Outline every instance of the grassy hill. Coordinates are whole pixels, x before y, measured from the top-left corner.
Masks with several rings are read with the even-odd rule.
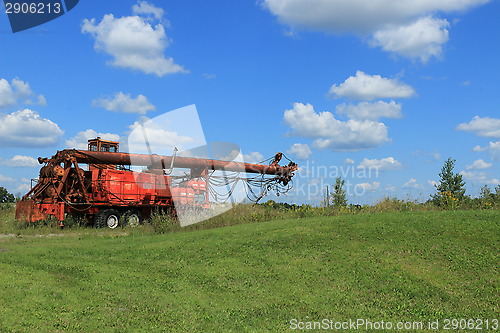
[[[38,236],[0,237],[0,331],[100,331],[109,332],[142,331],[154,332],[165,331],[290,331],[292,318],[303,322],[330,319],[335,322],[362,319],[378,322],[422,322],[425,328],[429,321],[439,320],[442,328],[444,318],[498,319],[500,210],[456,211],[402,212],[307,218],[237,225],[231,227],[154,235],[142,235],[121,230],[97,232],[69,232],[59,236]]]

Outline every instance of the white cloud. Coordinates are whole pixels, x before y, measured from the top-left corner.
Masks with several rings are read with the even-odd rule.
[[[383,123],[367,120],[360,121],[356,120],[341,121],[336,119],[331,112],[326,112],[316,113],[313,106],[309,104],[295,103],[293,108],[284,112],[284,122],[293,129],[291,135],[317,139],[313,143],[314,147],[320,149],[330,149],[336,151],[355,151],[364,149],[375,148],[389,141],[387,134],[387,128]]]
[[[137,15],[153,15],[153,16],[156,20],[161,21],[163,20],[164,12],[163,8],[156,7],[150,4],[149,2],[145,1],[139,1],[137,5],[136,3],[132,8],[132,12]]]
[[[376,169],[379,171],[383,171],[400,169],[403,165],[393,157],[386,157],[388,158],[376,159],[370,159],[364,158],[357,167],[359,169]]]
[[[91,129],[87,129],[87,130],[79,132],[73,137],[65,141],[66,148],[72,148],[84,150],[87,150],[88,146],[88,140],[93,139],[99,137],[104,140],[116,141],[120,142],[120,136],[116,134],[108,133],[99,133]]]
[[[149,101],[145,96],[140,94],[136,98],[132,98],[130,94],[125,94],[122,92],[116,92],[113,97],[106,97],[99,99],[93,100],[93,106],[101,107],[109,111],[132,113],[144,114],[149,111],[153,111],[157,108],[152,104]]]
[[[477,159],[479,160],[475,160],[471,165],[467,165],[466,168],[468,170],[478,170],[490,168],[493,164],[492,163],[488,163],[481,159]]]
[[[487,179],[487,175],[483,172],[473,171],[469,172],[464,170],[459,173],[461,175],[467,180],[472,181],[484,181]]]
[[[147,153],[145,143],[145,138],[146,138],[150,148],[153,153],[158,153],[166,150],[171,151],[175,147],[182,151],[184,145],[196,141],[192,138],[187,136],[179,135],[177,132],[164,129],[161,125],[151,121],[139,122],[137,121],[129,126],[130,132],[128,139],[128,146],[133,147],[133,149],[140,149],[145,151],[132,151],[135,153]]]
[[[380,182],[374,182],[372,183],[364,183],[356,184],[356,187],[360,187],[364,189],[364,191],[373,191],[379,188],[380,186]]]
[[[397,188],[396,187],[391,185],[387,185],[385,188],[386,191],[396,192],[397,190]]]
[[[410,178],[407,182],[403,184],[402,188],[419,188],[420,186],[420,184],[418,184],[416,179],[414,178]]]
[[[336,34],[349,33],[357,35],[363,38],[372,35],[372,40],[386,51],[393,52],[412,58],[418,58],[425,62],[432,56],[440,56],[442,44],[448,40],[448,23],[444,20],[435,19],[428,16],[438,13],[464,12],[472,8],[489,2],[491,0],[448,0],[444,1],[422,0],[407,1],[395,0],[349,0],[262,0],[263,5],[283,23],[289,26],[293,31],[296,27]]]
[[[115,18],[112,14],[106,14],[98,24],[95,19],[84,19],[82,26],[82,32],[90,34],[95,40],[94,48],[98,51],[102,51],[111,55],[113,59],[110,64],[117,67],[128,68],[141,71],[147,74],[154,74],[161,77],[167,74],[187,72],[182,66],[175,64],[173,59],[165,57],[164,52],[169,44],[169,40],[166,35],[164,26],[160,23],[152,26],[149,18],[138,16],[127,16],[119,18]],[[134,14],[152,14],[158,20],[158,16],[163,14],[161,8],[157,8],[143,1],[133,7]]]
[[[37,104],[41,106],[45,106],[47,104],[44,96],[35,94],[28,83],[17,78],[14,78],[10,83],[5,79],[0,79],[0,108],[5,108],[13,106],[17,104],[21,104],[30,105]]]
[[[264,0],[263,4],[269,11],[278,17],[281,22],[292,26],[296,26],[333,33],[340,33],[351,32],[362,35],[374,32],[390,25],[406,24],[416,18],[437,12],[448,13],[458,11],[465,11],[473,7],[488,3],[490,0],[448,0],[444,1],[422,0],[407,1],[393,0],[352,0],[348,1],[342,0]]]
[[[17,98],[23,99],[24,98],[28,98],[33,95],[33,91],[32,91],[30,86],[28,83],[16,78],[12,80],[11,84],[14,89],[13,89]]]
[[[500,119],[494,119],[496,118],[474,116],[470,122],[466,123],[462,123],[458,125],[456,129],[459,130],[471,132],[479,136],[483,137],[500,138]]]
[[[21,194],[29,192],[30,189],[31,191],[31,185],[28,183],[22,183],[24,184],[19,184],[14,191],[15,194]]]
[[[46,97],[45,99],[44,95],[38,95],[37,100],[38,101],[34,104],[37,104],[41,106],[46,106],[47,104]]]
[[[38,161],[34,158],[29,156],[18,155],[14,155],[11,159],[6,159],[0,158],[0,165],[3,165],[11,167],[38,167],[39,165]]]
[[[483,184],[499,185],[500,183],[499,179],[494,178],[489,178],[489,177],[485,172],[477,171],[466,171],[464,170],[459,173],[465,178],[463,179],[465,179],[469,181],[476,182],[485,183]]]
[[[430,162],[437,161],[441,160],[441,154],[437,152],[427,152],[419,150],[417,150],[410,153],[412,154],[412,155],[419,158],[425,158],[425,162]],[[430,156],[430,160],[429,158]]]
[[[415,95],[415,90],[410,86],[396,79],[383,78],[379,75],[372,75],[366,74],[362,71],[357,71],[355,76],[351,76],[339,85],[334,84],[330,89],[329,94],[338,98],[343,97],[359,100],[372,100],[382,98],[407,98]]]
[[[345,164],[353,164],[356,162],[352,159],[348,158],[347,157],[344,161]]]
[[[220,156],[214,156],[215,159],[225,161],[230,161],[250,163],[254,164],[259,163],[265,160],[264,156],[259,152],[251,152],[247,154],[242,154],[239,149],[233,149],[228,155]],[[194,156],[191,151],[179,152],[184,157],[195,157],[210,158],[207,150],[207,156],[202,156],[198,155]]]
[[[307,144],[295,143],[290,148],[286,153],[294,155],[297,159],[302,160],[307,160],[311,154],[312,153],[308,145]]]
[[[264,156],[261,153],[257,152],[251,152],[248,154],[243,154],[243,158],[245,163],[258,163],[264,160]]]
[[[379,46],[385,51],[396,53],[411,59],[419,59],[424,63],[428,62],[431,57],[440,58],[442,55],[442,45],[448,41],[449,37],[449,22],[444,19],[437,19],[430,17],[423,17],[407,25],[399,25],[385,28],[374,33],[371,43],[374,46]]]
[[[3,79],[0,79],[0,107],[8,107],[14,105],[16,102],[12,88],[7,80]]]
[[[25,109],[5,115],[0,115],[0,146],[9,147],[46,147],[56,145],[64,133],[57,124],[48,119],[43,118],[35,111],[29,109]]]
[[[15,180],[13,178],[5,176],[1,174],[0,175],[0,183],[14,182]]]
[[[434,160],[439,161],[441,158],[441,154],[439,153],[434,152],[432,153],[428,153],[428,155],[432,157]]]
[[[367,102],[362,102],[356,105],[346,104],[341,104],[336,107],[337,113],[345,115],[351,119],[355,119],[362,120],[366,119],[371,120],[377,120],[382,117],[391,118],[402,118],[401,108],[401,104],[392,101],[388,103],[383,101],[378,101],[373,103]]]
[[[496,141],[498,142],[489,142],[489,145],[484,147],[477,146],[473,148],[473,151],[480,152],[488,152],[492,159],[497,160],[495,161],[500,161],[500,141]]]
[[[433,180],[427,180],[427,183],[432,186],[435,187],[439,185],[439,182],[437,182]]]

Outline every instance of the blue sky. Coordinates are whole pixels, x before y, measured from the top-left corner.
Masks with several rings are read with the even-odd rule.
[[[0,184],[14,193],[24,194],[29,188],[29,179],[37,177],[39,167],[33,158],[52,156],[58,149],[81,147],[92,134],[124,141],[135,122],[195,103],[207,142],[236,142],[241,148],[248,162],[263,159],[282,151],[304,168],[296,178],[296,188],[283,201],[320,203],[325,185],[333,183],[336,175],[348,180],[350,203],[370,203],[387,196],[425,200],[432,193],[441,167],[448,156],[457,160],[455,171],[463,174],[469,194],[476,195],[484,184],[494,187],[500,184],[500,65],[500,41],[500,2],[484,0],[414,1],[409,4],[396,0],[363,1],[359,0],[165,1],[82,1],[70,12],[50,22],[22,32],[12,33],[4,9],[0,16]],[[362,173],[370,168],[378,168],[370,176]],[[190,136],[184,131],[178,136]]]

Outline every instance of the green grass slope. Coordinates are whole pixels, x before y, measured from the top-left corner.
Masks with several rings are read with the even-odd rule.
[[[340,321],[362,318],[373,321],[405,322],[442,320],[449,318],[498,319],[500,210],[363,214],[288,220],[238,225],[233,227],[156,235],[125,235],[119,230],[115,235],[74,233],[61,236],[0,237],[0,331],[100,332],[221,331],[290,331],[290,321],[294,318],[301,321],[320,321],[325,318]]]

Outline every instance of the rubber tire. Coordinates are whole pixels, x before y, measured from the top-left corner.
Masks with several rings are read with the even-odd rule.
[[[132,209],[128,210],[122,215],[121,220],[121,224],[122,226],[126,226],[128,225],[132,227],[135,227],[143,223],[143,219],[142,214],[137,210]]]
[[[120,223],[120,216],[119,212],[114,209],[107,209],[100,211],[96,214],[95,219],[95,227],[99,228],[108,227],[111,229],[114,229],[118,227]]]

